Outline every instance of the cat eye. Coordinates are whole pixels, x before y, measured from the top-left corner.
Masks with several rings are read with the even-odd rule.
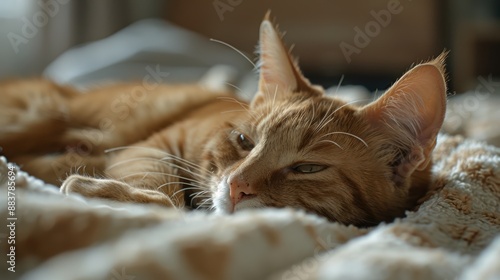
[[[292,168],[295,172],[300,173],[315,173],[323,170],[327,168],[328,167],[324,165],[312,164],[300,164],[302,165],[298,165]]]
[[[254,145],[252,141],[245,135],[240,133],[237,137],[237,141],[240,146],[243,150],[248,151],[252,150],[254,147]]]

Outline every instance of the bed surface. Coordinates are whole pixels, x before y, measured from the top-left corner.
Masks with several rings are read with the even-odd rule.
[[[437,190],[428,196],[418,209],[391,223],[365,229],[331,223],[319,217],[290,209],[263,209],[222,216],[199,212],[186,212],[154,206],[113,203],[73,196],[62,196],[54,186],[47,185],[16,168],[15,274],[2,268],[0,278],[33,280],[52,279],[304,279],[500,279],[500,149],[463,138],[441,135],[434,156],[434,183]],[[5,198],[0,203],[0,217],[4,222],[10,217]],[[0,171],[4,176],[11,166],[4,158],[0,162]],[[1,175],[0,189],[5,193],[10,179]],[[4,234],[1,244],[3,253],[9,250]]]

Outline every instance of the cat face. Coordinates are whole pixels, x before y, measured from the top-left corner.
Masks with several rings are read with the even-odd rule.
[[[371,225],[401,215],[407,207],[412,184],[428,184],[430,154],[435,144],[435,138],[444,117],[445,87],[442,68],[442,57],[435,61],[420,65],[411,70],[378,100],[363,108],[326,96],[321,88],[312,85],[304,78],[284,47],[278,33],[267,19],[261,24],[260,39],[261,62],[259,90],[249,107],[247,117],[229,124],[217,140],[217,144],[211,158],[215,172],[212,178],[213,186],[213,204],[216,211],[230,213],[243,209],[265,207],[291,207],[304,209],[346,224]]]
[[[273,106],[263,106],[253,111],[252,116],[245,122],[230,127],[224,148],[226,161],[220,173],[214,198],[216,210],[230,213],[241,209],[267,206],[276,207],[292,207],[306,209],[331,219],[349,223],[356,222],[357,218],[376,220],[367,204],[369,199],[360,188],[374,184],[382,186],[391,172],[388,168],[377,168],[373,164],[379,162],[369,148],[372,144],[364,141],[372,136],[368,123],[364,122],[357,109],[337,100],[324,97],[313,97],[306,94],[297,98],[275,100]],[[379,192],[386,192],[386,188],[382,188]]]

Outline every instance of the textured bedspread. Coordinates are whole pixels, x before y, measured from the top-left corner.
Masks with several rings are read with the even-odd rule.
[[[212,214],[196,212],[191,213],[151,206],[108,203],[104,207],[102,201],[62,196],[54,186],[48,186],[18,170],[14,178],[6,176],[10,167],[4,159],[0,162],[0,220],[11,227],[1,226],[0,244],[2,251],[1,279],[51,280],[90,279],[136,280],[145,279],[423,279],[500,279],[500,149],[460,138],[441,136],[435,152],[434,174],[436,190],[427,197],[419,209],[392,223],[366,229],[332,223],[318,217],[289,209],[266,209],[243,212],[230,216],[216,216]],[[15,178],[15,211],[10,213],[7,206],[8,184]],[[15,273],[7,270],[15,264]],[[7,243],[11,240],[15,240],[15,245]]]

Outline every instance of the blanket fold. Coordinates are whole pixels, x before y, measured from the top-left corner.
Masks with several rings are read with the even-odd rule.
[[[500,279],[500,149],[462,138],[441,135],[434,153],[434,190],[415,211],[408,211],[406,217],[368,229],[342,225],[298,210],[286,209],[262,209],[242,212],[229,216],[200,212],[188,212],[151,205],[137,205],[82,198],[76,195],[64,196],[53,186],[47,185],[19,169],[2,158],[0,162],[0,218],[8,224],[15,216],[14,245],[7,243],[12,234],[8,227],[2,226],[0,238],[3,259],[0,279],[52,279],[291,279]],[[15,192],[15,211],[9,210],[8,193]],[[11,246],[14,246],[14,263],[8,263]],[[15,190],[9,188],[15,181]],[[13,265],[15,272],[7,269]]]

